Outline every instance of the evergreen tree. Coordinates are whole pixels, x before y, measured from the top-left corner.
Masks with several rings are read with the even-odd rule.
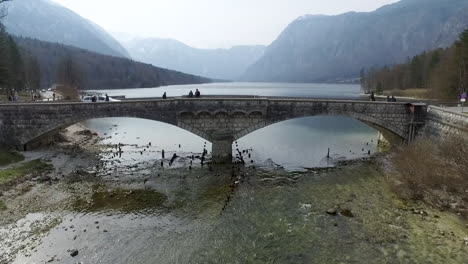
[[[458,74],[459,82],[459,86],[458,93],[460,94],[467,91],[468,89],[468,30],[465,30],[460,36],[459,42],[458,40],[455,45],[456,49],[456,61],[458,68],[457,70]]]
[[[11,36],[7,36],[7,50],[9,59],[7,64],[9,73],[8,84],[8,88],[12,89],[16,91],[20,91],[24,90],[25,85],[24,81],[25,77],[24,72],[24,67],[21,55],[19,49]]]
[[[26,55],[22,58],[25,63],[25,79],[26,83],[25,84],[28,90],[35,91],[35,92],[40,89],[41,77],[41,73],[39,64],[36,58],[31,55]]]
[[[0,87],[5,88],[7,85],[9,77],[8,66],[8,62],[7,43],[6,38],[7,40],[7,35],[3,26],[3,25],[0,24]]]

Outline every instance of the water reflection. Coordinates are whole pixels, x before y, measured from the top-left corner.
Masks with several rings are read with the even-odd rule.
[[[234,147],[235,153],[238,145],[239,150],[254,149],[250,157],[243,157],[251,164],[258,164],[262,166],[268,166],[275,164],[282,166],[289,170],[300,170],[304,168],[329,166],[336,160],[361,158],[368,156],[369,151],[374,154],[377,150],[378,131],[359,121],[343,117],[324,117],[320,116],[295,119],[274,124],[254,132],[238,140]],[[166,151],[165,156],[170,158],[174,153],[182,157],[202,154],[204,146],[211,151],[211,143],[189,132],[168,124],[148,120],[125,118],[108,118],[85,121],[84,125],[98,132],[104,138],[104,144],[114,145],[121,143],[123,153],[118,162],[128,165],[136,162],[156,160],[162,158],[162,150]],[[328,149],[330,149],[330,159],[327,159]]]

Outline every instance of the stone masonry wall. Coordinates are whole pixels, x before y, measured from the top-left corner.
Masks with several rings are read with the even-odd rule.
[[[454,112],[443,108],[433,106],[429,106],[428,110],[426,123],[424,133],[425,136],[431,137],[442,138],[459,135],[468,137],[468,115]]]

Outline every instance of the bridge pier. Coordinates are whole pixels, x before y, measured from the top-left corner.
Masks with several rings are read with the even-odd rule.
[[[218,139],[212,140],[212,160],[217,163],[232,163],[232,149],[233,139],[234,138],[230,137],[228,138]]]

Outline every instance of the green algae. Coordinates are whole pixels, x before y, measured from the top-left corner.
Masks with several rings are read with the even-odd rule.
[[[52,166],[39,159],[22,164],[18,166],[2,170],[0,170],[0,184],[7,184],[23,177],[27,175],[34,174],[38,174],[50,171],[53,167]]]
[[[24,156],[17,152],[9,150],[0,150],[0,166],[4,166],[9,165],[13,163],[19,162],[24,160]]]
[[[116,211],[124,213],[128,213],[161,208],[168,198],[165,195],[159,192],[151,190],[126,190],[116,188],[118,189],[106,190],[98,190],[93,193],[89,200],[77,198],[72,207],[76,210],[89,212],[112,211]]]

